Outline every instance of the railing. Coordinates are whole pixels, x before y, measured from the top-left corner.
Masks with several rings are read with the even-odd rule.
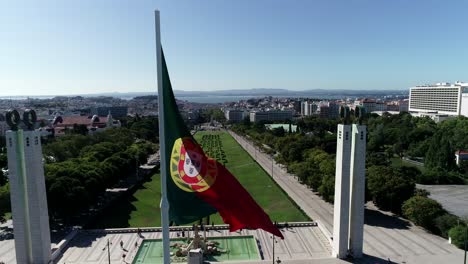
[[[162,227],[143,227],[141,228],[121,228],[99,229],[94,229],[82,230],[79,232],[92,233],[105,233],[109,234],[116,233],[128,233],[151,232],[162,232]],[[317,226],[316,222],[310,221],[312,222],[281,222],[275,224],[279,228],[302,227]],[[171,232],[192,231],[194,226],[174,226],[169,228]],[[204,225],[207,231],[210,230],[229,230],[229,225]]]

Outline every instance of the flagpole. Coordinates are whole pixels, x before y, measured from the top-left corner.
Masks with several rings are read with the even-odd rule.
[[[158,105],[159,109],[158,113],[159,123],[160,159],[161,194],[162,194],[160,207],[161,207],[162,234],[163,236],[163,264],[170,264],[170,250],[169,227],[169,205],[167,197],[167,187],[166,183],[167,177],[166,163],[165,138],[165,133],[164,126],[165,128],[164,102],[163,98],[164,98],[162,74],[162,59],[161,46],[160,23],[160,15],[159,10],[155,10],[155,22],[156,44],[157,77],[158,93]]]

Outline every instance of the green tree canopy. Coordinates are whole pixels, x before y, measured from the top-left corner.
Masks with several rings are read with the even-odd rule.
[[[403,174],[403,172],[397,168],[381,166],[370,166],[367,171],[367,184],[370,195],[374,203],[382,210],[388,210],[396,213],[400,213],[402,204],[414,194],[415,188],[415,183],[413,179]]]
[[[402,207],[402,212],[404,216],[413,222],[417,225],[421,226],[429,230],[434,231],[435,229],[435,219],[440,216],[444,214],[445,212],[441,205],[436,201],[432,199],[426,197],[420,196],[415,196],[405,201]]]
[[[455,170],[457,167],[455,163],[455,158],[454,154],[455,152],[449,139],[441,132],[437,132],[432,138],[430,142],[429,148],[426,155],[425,162],[425,168],[431,169],[439,167],[443,169],[448,171]]]
[[[434,224],[437,229],[439,234],[446,238],[448,238],[448,236],[449,230],[459,224],[460,220],[457,216],[447,213],[440,216],[439,216],[434,220]]]
[[[462,249],[464,249],[465,239],[466,241],[467,237],[468,228],[465,223],[463,223],[454,227],[449,230],[448,234],[451,239],[452,244],[453,244],[459,248]]]

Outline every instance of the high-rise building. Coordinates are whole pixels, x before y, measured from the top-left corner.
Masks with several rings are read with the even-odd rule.
[[[303,101],[302,103],[301,101],[301,115],[303,116],[307,116],[311,115],[310,108],[311,103],[307,101]]]
[[[316,114],[318,107],[318,105],[314,102],[304,101],[302,102],[301,103],[301,115],[304,116],[310,116]]]
[[[302,103],[301,101],[301,114],[302,116],[306,116],[306,111],[308,102],[307,101],[303,101]]]
[[[439,83],[432,85],[425,85],[413,87],[410,88],[409,107],[410,112],[450,115],[461,115],[468,116],[468,83],[456,82],[455,84],[445,83]]]

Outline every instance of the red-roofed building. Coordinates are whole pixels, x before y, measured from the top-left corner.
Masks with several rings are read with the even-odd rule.
[[[120,127],[121,125],[120,120],[114,120],[110,114],[106,117],[100,117],[96,115],[92,116],[56,116],[52,122],[52,126],[54,131],[54,136],[60,136],[64,135],[67,129],[72,129],[76,125],[84,125],[88,129],[88,133],[91,134],[102,131],[108,128],[115,127]]]

